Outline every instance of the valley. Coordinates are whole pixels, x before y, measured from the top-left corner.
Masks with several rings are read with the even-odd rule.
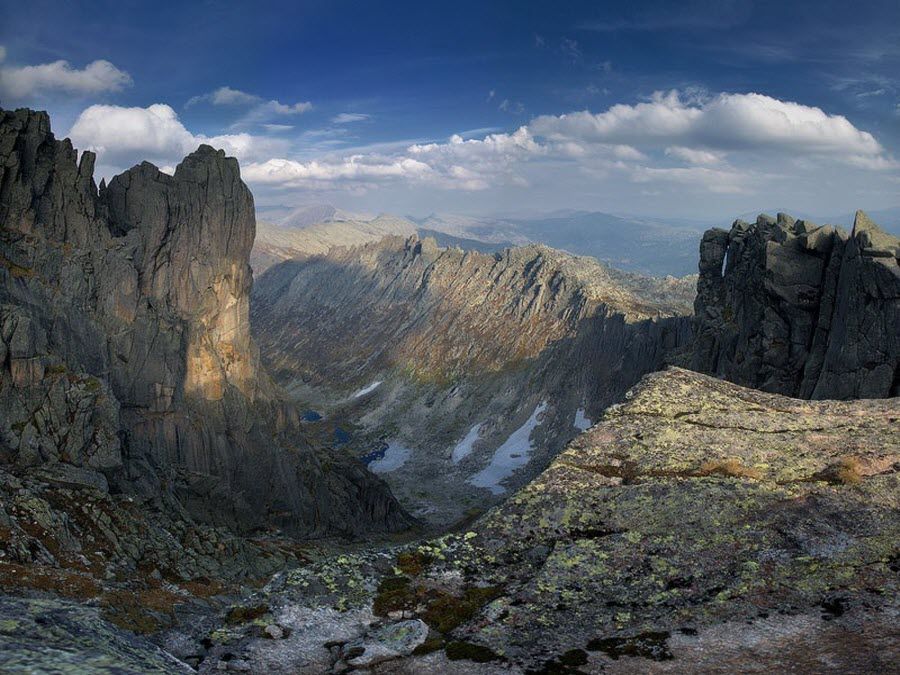
[[[485,508],[534,477],[565,444],[647,372],[661,368],[688,344],[695,278],[659,279],[615,271],[594,261],[535,245],[506,249],[493,255],[438,246],[433,239],[395,237],[271,267],[255,284],[251,322],[265,364],[277,382],[301,404],[325,414],[325,426],[337,426],[350,434],[342,446],[368,461],[414,516],[444,526]]]

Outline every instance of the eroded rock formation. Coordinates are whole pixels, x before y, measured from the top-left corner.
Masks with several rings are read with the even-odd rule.
[[[0,459],[20,470],[55,464],[94,471],[115,490],[161,505],[179,504],[200,520],[242,529],[273,526],[301,535],[366,532],[404,526],[405,517],[383,484],[350,459],[323,456],[304,440],[295,410],[279,401],[275,389],[259,366],[257,350],[249,335],[249,296],[252,279],[248,261],[255,225],[253,200],[235,160],[205,145],[187,157],[170,177],[145,162],[97,188],[92,177],[94,155],[86,151],[78,158],[69,141],[54,140],[46,113],[0,110]]]
[[[737,220],[729,231],[713,228],[702,237],[695,329],[694,368],[748,386],[802,398],[825,399],[874,398],[900,395],[900,240],[883,232],[860,210],[850,235],[831,226],[818,226],[780,213],[776,219],[761,215],[753,225]]]

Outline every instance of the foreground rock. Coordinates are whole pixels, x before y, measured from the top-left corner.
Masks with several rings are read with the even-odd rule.
[[[190,667],[146,640],[117,629],[99,618],[97,610],[58,600],[29,600],[16,598],[0,597],[0,671],[11,673],[107,673],[111,675],[125,673],[194,673]]]
[[[69,140],[56,141],[45,113],[0,111],[0,463],[19,476],[56,471],[77,482],[131,496],[143,505],[241,531],[273,526],[298,535],[352,534],[404,527],[408,521],[383,484],[357,464],[340,456],[326,457],[303,439],[297,411],[282,403],[259,363],[248,320],[251,273],[247,262],[255,231],[254,204],[235,160],[205,145],[187,157],[170,177],[145,162],[97,188],[92,178],[94,155],[85,151],[78,160]]]
[[[716,228],[705,233],[701,246],[693,367],[747,386],[801,398],[824,399],[874,398],[900,395],[900,240],[881,231],[863,212],[858,211],[851,235],[831,226],[820,226],[779,213],[777,220],[761,215],[753,225],[737,220],[728,232]]]
[[[277,576],[247,604],[263,603],[274,621],[291,629],[285,640],[268,640],[249,624],[216,633],[219,648],[258,670],[270,672],[342,672],[353,658],[380,653],[381,635],[422,635],[416,620],[428,625],[429,635],[408,655],[400,650],[373,668],[384,673],[876,672],[891,669],[900,656],[898,581],[900,574],[900,406],[896,400],[806,402],[746,389],[686,370],[674,369],[646,376],[624,404],[611,408],[599,423],[577,439],[534,481],[465,531],[403,549],[344,553]]]
[[[388,480],[396,494],[420,516],[442,523],[459,518],[467,509],[481,506],[534,476],[576,434],[645,373],[660,367],[673,350],[689,343],[693,279],[656,279],[618,272],[587,258],[579,258],[542,246],[515,247],[492,255],[437,246],[433,239],[393,237],[361,247],[331,250],[330,254],[284,263],[269,270],[256,283],[251,321],[266,364],[280,384],[351,433],[351,446]]]

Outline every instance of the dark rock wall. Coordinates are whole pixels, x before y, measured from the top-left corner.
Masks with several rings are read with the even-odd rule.
[[[249,296],[252,280],[248,259],[255,232],[254,204],[235,160],[205,145],[187,157],[170,177],[145,162],[97,188],[92,177],[94,154],[83,152],[79,163],[69,140],[54,140],[46,113],[0,111],[0,226],[0,460],[24,467],[60,462],[104,471],[113,487],[161,504],[176,498],[200,519],[247,529],[275,524],[302,536],[399,528],[407,521],[384,485],[361,467],[341,457],[324,457],[301,438],[296,411],[279,401],[276,390],[258,364],[258,352],[249,335]]]
[[[715,228],[705,233],[701,245],[700,274],[695,311],[695,343],[691,367],[750,387],[801,398],[824,399],[875,398],[900,395],[900,241],[883,232],[863,213],[858,211],[851,235],[830,226],[818,226],[780,214],[776,220],[762,215],[753,225],[737,220],[729,232]]]

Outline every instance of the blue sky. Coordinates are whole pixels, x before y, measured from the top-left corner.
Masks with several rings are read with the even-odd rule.
[[[168,169],[198,142],[212,142],[238,157],[261,208],[329,201],[345,208],[420,214],[438,210],[480,214],[580,208],[637,214],[709,218],[783,205],[818,214],[900,206],[900,2],[854,2],[544,2],[256,2],[250,3],[0,2],[0,9],[0,101],[4,107],[25,105],[50,110],[55,131],[99,152],[99,172],[110,175],[146,158]]]

